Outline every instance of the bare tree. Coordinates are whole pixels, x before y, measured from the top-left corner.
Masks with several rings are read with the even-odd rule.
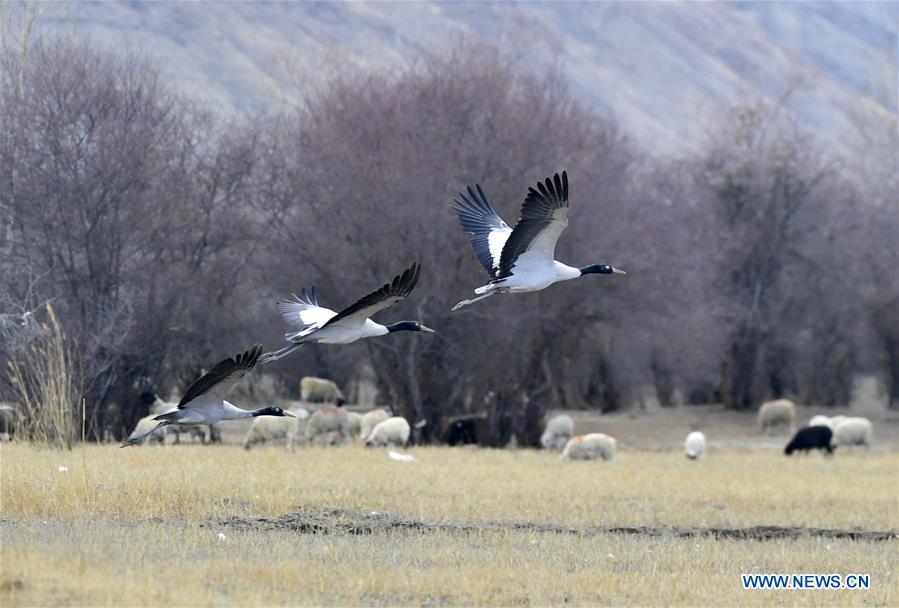
[[[776,109],[759,105],[739,107],[730,115],[709,150],[703,168],[714,210],[727,245],[719,254],[718,286],[728,298],[724,303],[731,330],[730,342],[723,360],[721,392],[726,403],[739,408],[752,407],[768,396],[795,395],[822,401],[845,400],[852,380],[851,335],[839,329],[851,298],[843,287],[850,280],[848,258],[838,255],[842,227],[851,226],[852,200],[847,200],[835,167],[818,153],[819,146]],[[802,373],[803,361],[815,361],[812,367],[837,384],[824,395],[807,390],[821,377],[814,373]]]
[[[215,337],[234,320],[223,314],[254,250],[252,209],[239,203],[242,185],[252,168],[254,137],[217,136],[214,124],[166,89],[155,70],[134,56],[119,59],[76,42],[57,40],[33,44],[27,57],[5,54],[2,75],[5,84],[20,78],[20,86],[1,86],[0,107],[4,131],[0,144],[0,204],[6,224],[5,289],[14,301],[24,301],[25,289],[36,289],[43,299],[52,301],[69,337],[75,342],[85,371],[82,388],[100,428],[107,425],[107,405],[115,401],[126,413],[120,424],[127,427],[140,412],[129,407],[136,384],[164,387],[178,365],[209,359],[209,348],[222,348]]]

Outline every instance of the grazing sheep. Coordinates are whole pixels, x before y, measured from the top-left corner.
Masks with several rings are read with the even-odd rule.
[[[366,447],[392,445],[403,447],[407,446],[410,436],[411,428],[408,422],[402,417],[391,417],[377,424],[366,438],[365,443]]]
[[[440,440],[452,447],[459,445],[477,445],[480,439],[487,437],[489,419],[487,413],[478,413],[476,414],[465,414],[444,419],[443,426],[438,436]]]
[[[363,415],[360,425],[360,435],[363,440],[369,436],[373,428],[379,423],[389,418],[389,414],[384,409],[379,408],[372,410]]]
[[[795,430],[795,425],[796,415],[795,406],[792,401],[785,399],[780,399],[764,403],[759,409],[758,414],[758,423],[763,433],[767,433],[774,427],[780,425],[788,425],[791,435]]]
[[[843,421],[847,419],[848,417],[844,415],[838,415],[830,417],[830,421],[834,429]]]
[[[858,445],[864,446],[866,453],[870,447],[873,431],[872,423],[867,419],[860,417],[847,417],[836,425],[834,430],[831,444],[833,448],[845,446],[848,447]]]
[[[830,417],[823,415],[816,415],[811,418],[808,423],[806,427],[820,426],[824,426],[833,430],[833,423]]]
[[[297,437],[303,425],[301,421],[309,418],[309,412],[300,406],[289,410],[296,418],[286,417],[260,416],[255,418],[243,442],[243,446],[246,450],[258,443],[282,439],[286,439],[286,448],[292,451]]]
[[[301,400],[313,403],[334,403],[341,406],[345,401],[342,393],[334,381],[313,377],[303,377],[300,383],[301,391]]]
[[[546,425],[545,430],[540,439],[541,446],[545,449],[563,449],[566,444],[574,434],[574,423],[570,416],[564,415],[560,415],[552,418]]]
[[[346,411],[339,407],[332,406],[316,411],[309,419],[305,434],[307,441],[318,444],[331,445],[339,444],[350,439],[349,428],[349,418]]]
[[[360,437],[361,433],[362,414],[355,412],[348,412],[349,426],[349,431],[352,438],[356,439]]]
[[[699,431],[693,431],[687,435],[684,446],[686,456],[690,459],[698,459],[704,452],[706,442],[705,435]]]
[[[786,446],[784,451],[786,455],[790,455],[797,450],[805,452],[815,449],[825,450],[828,455],[832,454],[831,441],[833,433],[829,427],[825,426],[812,426],[801,429],[797,432]]]
[[[612,437],[602,433],[593,433],[585,435],[576,436],[567,442],[560,458],[574,460],[590,460],[601,458],[604,460],[610,460],[614,459],[617,449],[617,441]]]

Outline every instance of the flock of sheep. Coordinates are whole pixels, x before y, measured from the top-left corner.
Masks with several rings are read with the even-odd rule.
[[[255,418],[243,442],[244,447],[248,449],[255,444],[284,439],[288,449],[292,451],[298,440],[302,437],[306,443],[314,445],[337,445],[362,438],[367,446],[407,446],[411,436],[411,427],[403,417],[392,416],[382,408],[377,408],[364,413],[348,411],[336,405],[328,405],[310,414],[304,407],[296,407],[290,410],[297,418],[284,418],[262,417]]]
[[[613,460],[617,452],[617,439],[604,433],[591,433],[583,435],[574,435],[574,422],[570,416],[562,414],[556,416],[549,420],[540,439],[541,446],[546,450],[562,449],[561,460],[594,460],[601,459],[607,461]],[[700,432],[694,432],[688,436],[686,444],[687,453],[690,458],[698,458],[704,450],[705,444],[704,435]]]
[[[301,382],[301,404],[317,404],[320,408],[312,413],[300,404],[289,410],[297,417],[256,417],[243,442],[244,448],[271,441],[284,441],[287,449],[292,450],[300,441],[312,445],[337,445],[361,439],[367,446],[408,446],[413,429],[405,418],[392,415],[381,407],[363,413],[344,409],[344,395],[333,381],[306,376]],[[816,415],[810,419],[806,427],[796,432],[796,405],[786,398],[764,403],[759,409],[757,420],[762,433],[769,434],[778,427],[787,427],[793,436],[785,449],[787,456],[797,451],[822,450],[829,454],[837,447],[863,446],[866,450],[870,447],[873,428],[869,420],[858,417]],[[543,449],[561,451],[562,460],[613,460],[618,450],[616,438],[604,433],[575,434],[573,418],[563,414],[550,418],[540,439]],[[131,436],[143,433],[155,423],[151,419],[158,413],[172,408],[173,404],[162,401],[150,393],[144,397],[150,408],[150,415],[139,420]],[[699,458],[705,453],[706,437],[701,431],[693,431],[687,435],[683,445],[685,454],[690,460]],[[161,429],[147,441],[164,442],[167,436],[172,435],[176,444],[179,440],[179,429],[173,426]],[[190,429],[191,436],[204,442],[218,440],[212,427]]]
[[[830,417],[822,415],[813,416],[805,428],[795,432],[796,408],[792,401],[785,399],[765,402],[758,410],[758,423],[763,433],[769,433],[776,427],[782,425],[788,427],[793,436],[785,448],[787,456],[797,451],[807,452],[814,449],[820,449],[831,455],[837,447],[863,446],[866,451],[870,448],[873,431],[873,424],[867,418],[839,415]],[[617,441],[612,437],[603,433],[595,433],[574,436],[574,423],[570,416],[560,414],[549,421],[540,441],[544,449],[562,449],[562,459],[579,460],[590,460],[595,459],[612,460],[617,452]],[[690,459],[697,459],[705,452],[706,436],[700,431],[691,431],[684,440],[684,453]]]
[[[817,449],[832,455],[833,450],[839,447],[863,446],[866,451],[870,448],[873,432],[873,426],[869,419],[861,417],[850,417],[842,415],[832,416],[816,415],[811,418],[806,427],[796,432],[796,408],[792,401],[785,399],[765,402],[760,408],[758,415],[758,422],[762,432],[769,432],[778,425],[788,426],[793,436],[785,448],[785,452],[788,456],[797,451],[806,452]]]

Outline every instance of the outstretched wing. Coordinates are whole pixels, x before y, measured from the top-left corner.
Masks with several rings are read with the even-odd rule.
[[[379,289],[363,297],[358,301],[340,312],[325,323],[322,328],[339,323],[343,323],[347,325],[362,324],[370,317],[376,313],[392,306],[409,295],[414,288],[421,274],[421,267],[420,263],[414,263],[402,273],[394,277],[392,281]]]
[[[496,213],[479,184],[476,184],[476,193],[470,185],[467,189],[468,197],[463,193],[459,193],[459,198],[453,199],[451,206],[456,212],[463,229],[468,235],[476,256],[492,278],[497,278],[502,250],[512,230]]]
[[[300,296],[293,294],[293,300],[282,300],[278,302],[278,310],[284,320],[290,325],[301,331],[311,328],[316,328],[323,325],[336,314],[333,310],[325,308],[319,305],[314,286],[308,292],[304,286]]]
[[[178,408],[182,409],[199,397],[206,394],[213,394],[223,397],[240,379],[254,368],[262,352],[262,346],[256,343],[253,347],[233,358],[229,357],[213,366],[209,371],[191,384],[178,403]]]
[[[557,172],[552,179],[548,178],[543,182],[538,182],[536,189],[531,187],[522,206],[520,218],[504,246],[502,251],[497,279],[505,278],[511,275],[514,267],[520,264],[540,266],[553,264],[555,247],[559,237],[568,224],[568,181],[567,174],[564,170],[560,176]]]

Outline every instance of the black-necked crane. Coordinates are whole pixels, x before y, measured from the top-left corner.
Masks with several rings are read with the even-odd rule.
[[[513,230],[496,213],[480,185],[467,187],[468,197],[463,192],[450,204],[458,215],[463,230],[468,234],[476,255],[492,279],[488,284],[474,290],[477,297],[459,302],[453,307],[454,311],[499,293],[513,293],[539,291],[555,283],[572,279],[588,274],[627,274],[623,271],[606,264],[595,264],[580,268],[569,266],[554,260],[555,243],[568,224],[569,192],[567,173],[563,171],[529,189],[521,210],[521,217]]]
[[[299,330],[285,334],[286,339],[291,345],[274,352],[264,354],[261,359],[263,363],[277,360],[308,343],[335,344],[349,344],[360,339],[380,336],[401,331],[435,332],[418,321],[402,321],[388,325],[383,325],[372,321],[369,317],[392,306],[407,297],[413,290],[421,274],[421,264],[415,263],[379,289],[365,296],[339,313],[319,305],[314,287],[309,291],[303,288],[301,296],[294,295],[294,300],[282,300],[278,305],[280,313],[287,323]]]
[[[191,384],[175,408],[154,417],[160,423],[149,431],[131,438],[124,442],[121,447],[129,446],[138,443],[160,428],[172,425],[188,426],[203,425],[211,425],[222,421],[249,418],[260,416],[282,416],[295,417],[292,413],[288,412],[277,406],[271,406],[253,410],[245,410],[230,403],[224,399],[225,394],[244,376],[254,368],[258,361],[262,352],[262,347],[258,344],[233,358],[229,357],[213,366],[209,371]]]

